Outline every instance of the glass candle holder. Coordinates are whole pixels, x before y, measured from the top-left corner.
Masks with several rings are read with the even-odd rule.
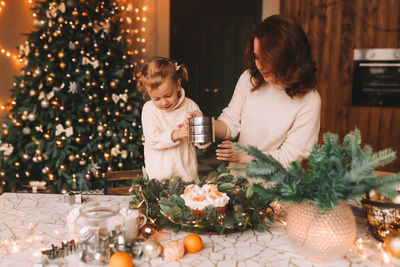
[[[350,248],[354,245],[354,241],[356,236],[356,225],[355,218],[350,208],[345,202],[341,202],[337,207],[325,212],[319,210],[313,202],[309,201],[305,201],[290,205],[288,209],[287,221],[287,233],[293,245],[309,260],[317,262],[334,261],[344,256]]]
[[[93,202],[82,206],[75,222],[74,234],[78,244],[78,248],[81,254],[81,260],[88,264],[99,265],[103,265],[108,263],[111,253],[111,249],[115,247],[115,244],[125,244],[119,239],[124,238],[124,218],[120,213],[119,206],[114,204],[113,205],[97,202]]]

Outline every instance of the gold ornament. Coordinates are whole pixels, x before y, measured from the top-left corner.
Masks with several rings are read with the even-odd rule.
[[[103,144],[99,143],[97,145],[98,150],[103,150]]]
[[[25,162],[29,161],[31,157],[27,154],[25,152],[22,156],[22,160]]]
[[[44,98],[41,102],[41,107],[44,108],[48,108],[49,106],[49,101],[45,99]]]
[[[62,51],[58,53],[58,57],[61,58],[65,57],[64,56],[64,52]]]
[[[95,123],[95,119],[92,117],[88,117],[87,120],[89,124],[94,124]]]
[[[79,144],[81,142],[81,138],[79,136],[75,138],[75,142]]]
[[[81,125],[82,124],[85,122],[85,119],[83,118],[79,118],[78,121]]]
[[[119,162],[118,165],[119,168],[123,168],[123,163],[121,162]]]
[[[64,146],[64,144],[62,140],[56,140],[55,142],[57,147],[60,148]]]
[[[72,162],[75,161],[76,158],[75,155],[71,154],[71,156],[70,154],[68,158],[70,159],[68,160]]]
[[[388,236],[387,235],[384,241],[384,246],[385,250],[389,252],[393,257],[400,258],[400,232],[396,231],[392,231]]]
[[[51,181],[54,181],[55,179],[55,175],[54,174],[50,172],[48,175],[48,179]]]
[[[29,91],[29,95],[32,97],[36,95],[36,91],[32,89]]]
[[[53,77],[51,76],[47,76],[46,81],[49,85],[52,85],[53,83]]]
[[[116,79],[112,80],[110,83],[110,87],[114,89],[118,86],[118,82],[120,82]]]
[[[71,119],[70,121],[69,119],[65,121],[65,125],[68,127],[72,125]]]
[[[64,62],[60,62],[59,66],[62,70],[63,69],[66,67],[66,63]]]
[[[59,166],[59,168],[61,171],[65,171],[67,169],[66,165],[62,164]]]
[[[140,234],[145,238],[147,239],[152,236],[156,234],[158,232],[158,228],[155,223],[154,223],[149,220],[140,230]]]
[[[51,136],[48,132],[44,134],[44,138],[48,141],[51,139]]]
[[[91,175],[88,171],[85,175],[85,179],[88,180],[92,179],[91,178]]]

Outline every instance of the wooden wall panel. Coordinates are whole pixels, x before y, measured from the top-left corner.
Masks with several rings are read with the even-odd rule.
[[[351,100],[353,73],[353,49],[384,48],[400,48],[400,0],[356,0],[352,1],[342,0],[280,0],[280,13],[296,18],[303,27],[311,43],[314,58],[318,68],[318,89],[322,98],[322,107],[321,134],[328,131],[338,133],[340,137],[357,127],[361,131],[363,142],[371,145],[375,151],[390,147],[397,152],[398,158],[400,157],[400,108],[360,107],[351,105]],[[397,159],[394,163],[381,170],[400,172],[400,159]]]

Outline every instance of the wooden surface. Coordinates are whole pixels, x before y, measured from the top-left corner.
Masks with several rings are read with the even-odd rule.
[[[112,172],[108,172],[106,175],[106,184],[105,193],[111,195],[128,195],[130,194],[129,190],[131,186],[129,185],[124,185],[138,176],[140,176],[143,174],[142,169],[138,169],[136,170],[116,171]],[[123,186],[119,185],[120,182],[125,182]]]
[[[350,1],[340,0],[280,0],[280,13],[296,18],[303,27],[310,41],[313,55],[318,67],[318,89],[322,98],[321,134],[328,131],[336,133],[341,137],[356,127],[361,131],[363,143],[369,143],[376,151],[389,147],[398,152],[398,159],[400,155],[400,108],[362,107],[351,106],[351,99],[353,72],[353,49],[382,48],[400,48],[400,0],[354,0]],[[400,158],[394,162],[381,170],[400,172]]]

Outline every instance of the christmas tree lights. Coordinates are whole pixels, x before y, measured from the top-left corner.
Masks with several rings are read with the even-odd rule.
[[[140,23],[127,19],[128,9],[135,10],[134,8],[120,3],[125,1],[63,0],[41,0],[34,3],[33,12],[35,30],[29,34],[28,39],[20,48],[19,58],[24,64],[20,76],[15,77],[12,90],[11,110],[3,126],[0,137],[2,144],[0,151],[0,159],[2,163],[0,175],[4,177],[7,190],[15,190],[33,180],[41,180],[55,186],[56,192],[65,189],[84,190],[103,187],[106,171],[141,168],[142,164],[142,137],[140,117],[142,97],[136,90],[135,80],[142,60],[145,41],[139,34],[145,20],[145,6],[140,11]],[[132,21],[132,25],[126,26],[128,21]]]

